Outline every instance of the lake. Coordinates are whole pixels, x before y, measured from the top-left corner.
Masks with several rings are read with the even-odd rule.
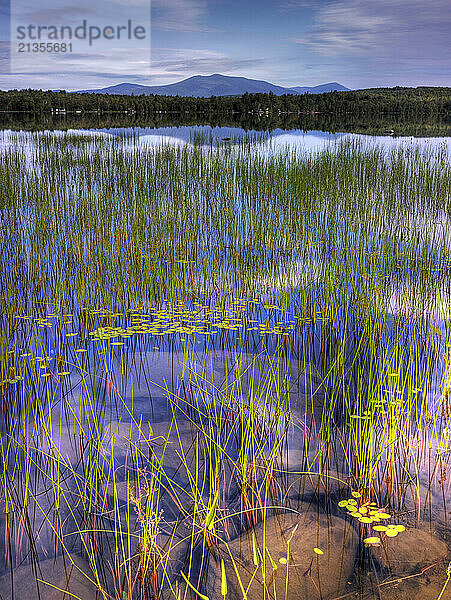
[[[421,137],[275,129],[265,132],[234,127],[168,126],[0,132],[1,216],[0,352],[2,403],[0,471],[0,598],[109,599],[199,598],[308,600],[446,598],[449,593],[451,406],[451,237],[451,137]]]

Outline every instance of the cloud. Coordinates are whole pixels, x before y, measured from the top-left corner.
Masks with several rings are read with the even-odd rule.
[[[206,26],[205,21],[208,5],[206,0],[152,0],[152,27],[168,31],[201,32],[211,32],[215,30]]]
[[[64,87],[70,90],[90,87],[99,83],[103,88],[105,79],[111,80],[115,83],[130,81],[145,83],[150,80],[150,48],[145,46],[139,47],[104,47],[88,52],[59,53],[39,54],[26,53],[20,61],[12,60],[10,78],[13,85],[15,80],[21,79],[26,76],[33,87],[39,76],[39,82],[47,74],[48,82],[46,87],[63,87],[59,81],[62,77],[68,80]]]
[[[10,78],[12,87],[23,87],[23,81],[33,79],[33,87],[49,87],[49,81],[53,81],[52,87],[63,87],[69,90],[104,87],[108,80],[108,85],[127,81],[146,85],[172,83],[196,74],[209,75],[214,72],[229,74],[247,75],[249,71],[261,68],[264,73],[265,59],[241,58],[234,58],[213,50],[205,50],[186,48],[158,48],[152,50],[150,65],[148,59],[149,48],[118,48],[104,49],[87,53],[71,53],[41,57],[37,64],[31,56],[28,63],[25,59],[15,66]]]
[[[449,85],[449,75],[451,64],[451,45],[448,40],[451,29],[451,13],[448,0],[332,0],[313,10],[312,24],[306,33],[290,40],[300,45],[302,60],[315,66],[317,77],[330,77],[352,88],[359,87],[403,85]]]
[[[225,74],[235,72],[241,69],[245,70],[265,63],[265,59],[243,58],[232,58],[222,53],[212,50],[205,50],[181,48],[180,49],[162,48],[152,50],[152,74],[155,76],[169,78],[174,74],[180,79],[180,74],[192,75],[195,74],[204,74],[209,75],[214,72],[220,72]]]
[[[283,10],[291,9],[304,8],[318,8],[322,7],[327,4],[332,2],[335,0],[280,0],[279,8]]]
[[[91,23],[101,24],[122,23],[129,18],[139,22],[149,24],[151,0],[127,0],[126,4],[121,0],[98,0],[94,3],[77,3],[72,0],[57,0],[59,5],[55,6],[54,0],[41,0],[39,4],[34,0],[23,0],[17,4],[13,0],[11,8],[12,23],[18,25],[34,24],[39,25],[52,25],[59,26],[64,25],[79,24],[85,19]]]
[[[448,0],[371,0],[341,0],[322,7],[315,13],[315,22],[311,31],[303,38],[293,40],[306,46],[315,53],[327,56],[335,56],[367,58],[377,61],[391,61],[398,66],[402,60],[420,60],[423,64],[450,59],[449,31],[451,30],[451,13]]]
[[[72,0],[58,0],[58,5],[49,0],[42,0],[38,3],[34,0],[21,0],[19,4],[12,0],[11,9],[12,21],[22,24],[27,23],[54,25],[68,24],[78,22],[83,19],[88,19],[97,18],[104,19],[108,16],[117,11],[117,3],[113,0],[99,0],[95,3],[90,4],[81,2],[77,3]],[[122,7],[122,13],[124,13],[124,7]]]
[[[44,0],[38,5],[35,0],[21,0],[22,13],[16,9],[11,29],[12,39],[11,47],[10,76],[5,77],[14,86],[18,80],[22,83],[28,72],[28,85],[43,87],[78,89],[93,86],[99,83],[103,86],[103,78],[116,79],[116,82],[138,79],[149,80],[150,76],[150,8],[150,0],[132,0],[132,4],[126,4],[121,0],[98,0],[92,6],[81,1],[78,5],[74,0],[59,0],[58,7],[48,0]],[[87,26],[94,25],[98,27],[111,26],[115,32],[117,27],[124,26],[129,18],[133,24],[146,27],[145,39],[114,35],[108,40],[103,35],[91,42],[87,39],[78,39],[73,34],[69,43],[69,34],[65,31],[66,52],[17,52],[19,37],[17,26],[29,23],[35,26],[44,25],[44,37],[36,38],[36,28],[31,38],[48,42],[46,28],[50,25],[56,26],[58,33],[60,25],[80,26],[83,20],[87,20]],[[47,86],[42,85],[46,72],[48,76]],[[65,81],[64,86],[60,81],[61,77]],[[5,75],[8,67],[3,67]]]

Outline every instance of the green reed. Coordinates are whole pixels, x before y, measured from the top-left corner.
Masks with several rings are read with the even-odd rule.
[[[401,510],[406,486],[417,486],[426,466],[434,476],[447,449],[449,378],[449,289],[449,226],[450,164],[443,152],[401,148],[387,155],[383,149],[345,142],[316,155],[296,152],[263,153],[246,143],[215,146],[197,137],[192,147],[137,148],[126,138],[84,135],[16,134],[12,146],[0,154],[0,206],[5,227],[0,249],[2,267],[0,369],[4,418],[1,441],[1,493],[5,508],[6,561],[12,570],[22,561],[39,564],[49,535],[54,553],[87,558],[90,581],[104,598],[156,598],[168,593],[178,598],[182,588],[201,595],[209,556],[224,549],[232,538],[275,512],[292,510],[283,481],[285,475],[329,477],[394,510]],[[133,405],[141,396],[158,393],[165,398],[168,416],[163,429]],[[161,352],[173,361],[170,379],[157,375],[153,359]]]

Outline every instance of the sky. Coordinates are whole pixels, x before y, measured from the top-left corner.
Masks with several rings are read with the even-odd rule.
[[[382,86],[451,85],[451,5],[449,0],[153,0],[78,0],[0,0],[0,89],[22,88],[78,90],[99,88],[124,82],[151,85],[174,83],[192,75],[209,75],[215,73],[261,79],[283,86],[312,86],[334,81],[352,89]],[[46,50],[36,52],[26,44],[42,43]],[[84,23],[87,27],[85,40],[83,27],[76,39],[73,31]],[[67,43],[65,52],[54,50],[55,43]],[[40,39],[36,38],[38,25],[42,26]],[[64,41],[61,37],[61,26],[66,26]],[[90,26],[93,39],[87,40]]]

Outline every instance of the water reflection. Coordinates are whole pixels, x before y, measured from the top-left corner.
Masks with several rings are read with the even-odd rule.
[[[340,141],[364,143],[369,147],[378,146],[390,152],[405,148],[425,154],[432,154],[438,149],[443,149],[450,157],[451,153],[451,137],[423,137],[380,135],[366,135],[342,132],[333,133],[316,130],[305,131],[301,129],[283,130],[277,128],[271,131],[245,130],[240,128],[200,126],[181,126],[177,127],[145,128],[118,128],[93,130],[79,129],[70,129],[66,131],[49,131],[44,134],[51,139],[52,136],[77,136],[110,137],[116,141],[126,140],[126,147],[158,147],[162,145],[173,147],[196,146],[233,148],[243,143],[250,144],[258,151],[279,152],[289,149],[306,152],[319,152],[328,148],[332,148]],[[19,146],[24,149],[31,148],[34,142],[32,134],[18,133],[11,130],[2,130],[0,134],[0,150]]]

